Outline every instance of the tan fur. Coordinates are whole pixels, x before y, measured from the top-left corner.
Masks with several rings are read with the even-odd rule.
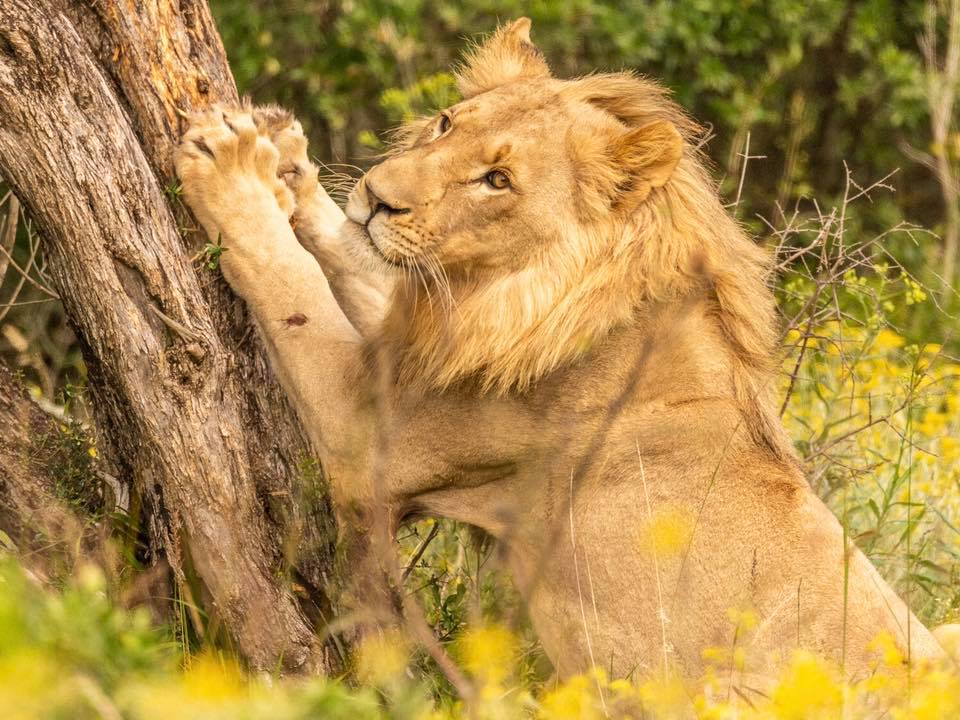
[[[933,629],[932,633],[950,657],[960,666],[960,623],[951,623],[942,625]]]
[[[401,132],[398,148],[359,182],[342,214],[319,187],[298,125],[274,111],[203,116],[189,130],[176,160],[186,199],[208,231],[224,236],[223,274],[257,317],[278,373],[319,447],[346,533],[368,538],[420,514],[451,517],[483,527],[505,544],[507,557],[547,652],[562,675],[599,664],[620,675],[669,667],[692,677],[704,671],[703,648],[741,642],[749,657],[744,672],[768,674],[798,645],[824,652],[858,677],[871,671],[870,640],[884,628],[918,657],[937,656],[940,648],[858,550],[845,546],[842,528],[802,478],[774,405],[776,314],[767,282],[771,263],[726,212],[695,148],[698,130],[658,85],[625,72],[555,80],[529,39],[530,21],[520,20],[499,30],[458,70],[464,101]],[[653,555],[647,536],[659,516],[680,517],[688,532],[681,547]],[[750,637],[737,636],[726,615],[731,608],[753,609],[761,621]]]

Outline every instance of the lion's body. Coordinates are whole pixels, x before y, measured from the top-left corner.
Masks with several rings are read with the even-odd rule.
[[[347,522],[376,522],[381,514],[387,529],[416,514],[451,517],[483,527],[501,540],[547,653],[563,675],[599,665],[621,675],[669,666],[693,677],[704,671],[704,648],[743,649],[746,673],[768,673],[798,646],[823,651],[858,676],[871,669],[870,641],[884,629],[915,656],[937,655],[938,645],[856,549],[845,550],[842,528],[803,479],[773,404],[776,325],[766,257],[727,214],[692,145],[693,126],[654,84],[624,74],[553,80],[519,21],[478,50],[460,76],[466,99],[440,118],[409,128],[399,151],[361,180],[342,218],[311,176],[297,128],[281,118],[259,123],[280,149],[281,162],[293,162],[298,235],[326,272],[296,243],[277,204],[276,156],[257,168],[263,189],[248,181],[252,171],[213,146],[209,138],[238,132],[201,123],[178,160],[187,199],[209,231],[222,233],[230,250],[222,259],[224,274],[258,317],[282,379],[323,453],[338,504]],[[731,611],[749,611],[758,617],[757,627],[736,626]],[[231,191],[231,172],[248,178]],[[389,264],[406,269],[387,281]]]
[[[778,459],[751,436],[736,398],[728,347],[716,328],[709,302],[656,306],[601,341],[575,365],[554,372],[525,394],[489,395],[478,402],[472,390],[457,389],[400,400],[395,421],[400,428],[388,450],[386,467],[399,478],[410,461],[408,436],[429,436],[436,452],[415,456],[421,480],[399,504],[396,514],[452,517],[487,529],[505,544],[516,585],[526,594],[536,629],[558,671],[565,675],[599,664],[620,676],[659,670],[663,662],[693,678],[702,673],[705,648],[728,649],[735,643],[746,652],[746,671],[767,672],[798,647],[817,649],[862,678],[872,665],[871,641],[884,629],[906,650],[908,623],[915,657],[937,653],[936,644],[858,550],[851,548],[845,582],[842,529],[792,463]],[[730,610],[753,610],[760,622],[755,630],[737,632]]]

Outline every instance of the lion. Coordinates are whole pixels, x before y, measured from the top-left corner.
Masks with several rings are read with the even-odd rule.
[[[774,403],[778,328],[774,299],[767,285],[773,263],[726,211],[696,146],[700,130],[658,84],[628,72],[600,73],[570,80],[555,78],[530,38],[529,19],[504,25],[467,56],[457,75],[462,101],[403,128],[391,153],[357,182],[342,212],[319,185],[299,123],[279,108],[220,110],[195,117],[175,157],[185,199],[211,238],[223,240],[222,273],[256,318],[282,383],[319,449],[343,526],[356,537],[389,536],[401,523],[420,516],[451,518],[480,527],[498,539],[543,647],[561,677],[599,665],[618,676],[666,671],[697,678],[707,670],[704,648],[742,648],[742,676],[771,674],[799,647],[822,653],[856,679],[874,669],[873,639],[884,631],[913,659],[940,656],[939,645],[856,547],[806,482]]]

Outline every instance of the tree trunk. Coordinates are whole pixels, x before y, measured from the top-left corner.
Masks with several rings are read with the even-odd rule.
[[[313,626],[329,618],[335,529],[324,483],[314,467],[304,433],[268,369],[258,334],[252,331],[243,307],[215,272],[196,268],[189,259],[202,245],[201,234],[180,229],[194,224],[176,201],[171,155],[186,113],[216,102],[236,103],[236,90],[208,8],[202,0],[150,0],[140,3],[39,0],[4,0],[0,6],[0,170],[41,231],[53,281],[83,348],[102,445],[151,509],[151,534],[182,582],[198,580],[209,611],[226,626],[250,664],[262,669],[328,670],[335,665],[329,647],[317,642]]]

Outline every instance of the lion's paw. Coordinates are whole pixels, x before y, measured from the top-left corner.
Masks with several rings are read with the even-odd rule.
[[[289,217],[294,209],[293,195],[285,183],[278,178],[280,153],[271,140],[261,135],[251,114],[242,110],[230,110],[218,107],[208,112],[193,116],[173,159],[182,185],[184,199],[211,236],[232,225],[242,229],[249,223],[251,213],[264,213],[277,206]]]
[[[318,169],[309,159],[307,150],[308,143],[300,123],[288,110],[275,106],[256,106],[253,111],[253,119],[261,135],[270,139],[279,152],[278,174],[293,193],[297,206],[305,205],[313,200],[319,188]]]

